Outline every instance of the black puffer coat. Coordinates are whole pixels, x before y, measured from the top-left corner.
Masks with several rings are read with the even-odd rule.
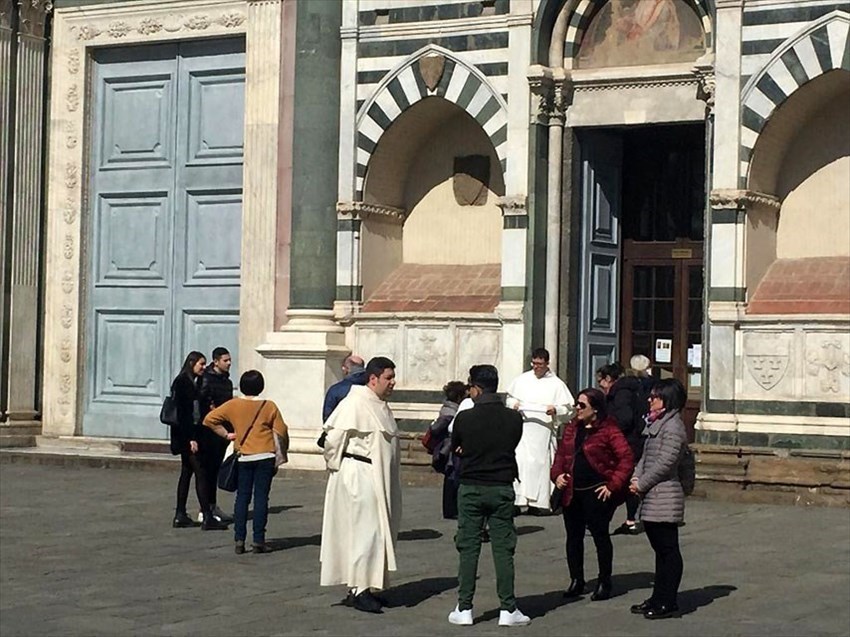
[[[644,424],[643,416],[646,410],[644,405],[640,405],[643,392],[640,379],[629,376],[623,376],[616,380],[609,390],[607,397],[608,415],[614,418],[617,422],[618,426],[629,443],[635,458],[639,459],[643,448],[644,442],[642,435]]]

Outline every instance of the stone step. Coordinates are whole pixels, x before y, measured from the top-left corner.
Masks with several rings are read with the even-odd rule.
[[[41,421],[7,421],[0,424],[0,448],[9,448],[32,447],[36,445],[36,438],[42,431]]]

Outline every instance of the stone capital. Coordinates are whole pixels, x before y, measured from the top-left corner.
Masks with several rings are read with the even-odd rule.
[[[14,5],[13,0],[0,0],[0,28],[7,29],[11,29],[12,13],[14,10]]]
[[[778,212],[781,206],[781,202],[773,195],[748,190],[726,189],[717,189],[711,191],[709,199],[712,208],[718,210],[752,210],[758,207],[764,208]]]
[[[698,98],[706,102],[708,114],[712,114],[714,110],[716,81],[714,67],[714,55],[709,53],[697,60],[691,71],[697,79],[698,85]]]
[[[572,86],[563,68],[552,68],[539,65],[531,65],[527,73],[527,77],[532,98],[531,119],[532,124],[563,126],[567,108],[571,102]]]
[[[500,197],[496,200],[496,204],[501,209],[503,216],[518,216],[527,215],[527,197],[524,195],[512,195]]]
[[[43,38],[45,34],[45,24],[47,16],[53,9],[53,4],[51,0],[21,0],[19,6],[19,26],[20,34],[39,38]]]

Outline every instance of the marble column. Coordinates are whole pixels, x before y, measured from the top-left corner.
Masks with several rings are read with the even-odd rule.
[[[13,43],[14,33],[12,25],[14,7],[12,0],[0,0],[0,252],[3,256],[0,262],[0,380],[0,421],[5,419],[7,395],[5,381],[8,375],[7,328],[6,314],[7,310],[6,292],[10,263],[7,257],[8,252],[6,231],[8,198],[7,188],[9,169],[11,123],[10,118],[13,58]]]
[[[276,272],[275,263],[278,197],[278,135],[280,120],[281,64],[281,33],[282,29],[281,0],[249,0],[246,34],[245,142],[240,307],[240,366],[242,370],[259,368],[263,361],[255,348],[265,340],[266,334],[274,329],[274,294],[270,293],[274,286]]]
[[[16,64],[17,68],[12,216],[11,257],[12,262],[9,315],[9,359],[7,416],[9,420],[32,421],[39,411],[38,382],[38,351],[37,344],[39,320],[38,312],[43,198],[43,143],[44,76],[46,44],[44,28],[48,12],[52,9],[52,3],[46,0],[22,2],[19,6],[19,27]]]

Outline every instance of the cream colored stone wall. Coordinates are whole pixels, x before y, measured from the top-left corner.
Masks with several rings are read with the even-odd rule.
[[[789,146],[779,174],[777,189],[782,202],[777,231],[777,258],[800,258],[850,255],[850,129],[847,125],[847,114],[850,110],[850,92],[844,92],[840,99],[834,100],[806,123]]]
[[[500,209],[497,205],[497,197],[505,193],[500,164],[491,143],[482,129],[464,113],[458,113],[420,147],[420,152],[408,173],[405,191],[405,208],[410,211],[404,225],[403,248],[404,263],[433,264],[472,264],[497,263],[501,262],[502,221]],[[453,163],[455,156],[484,155],[490,157],[490,185],[485,206],[466,206],[458,203],[453,192]]]
[[[363,222],[361,228],[361,281],[363,288],[363,298],[367,300],[389,273],[402,263],[402,225],[397,221],[386,221],[379,217],[371,217]]]

